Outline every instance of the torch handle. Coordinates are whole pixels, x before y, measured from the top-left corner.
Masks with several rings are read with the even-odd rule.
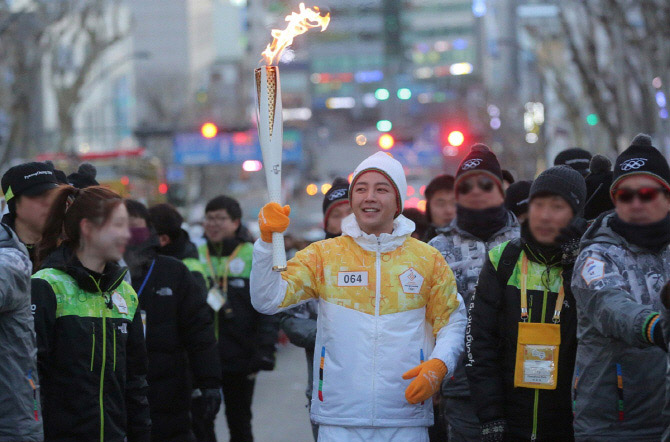
[[[287,266],[287,262],[283,234],[275,232],[272,235],[273,257],[273,271],[281,272],[286,270]]]

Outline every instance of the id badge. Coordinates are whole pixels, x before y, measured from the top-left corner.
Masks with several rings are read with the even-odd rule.
[[[558,360],[560,341],[560,326],[556,324],[526,323],[519,323],[516,361],[514,379],[514,386],[518,387],[542,389],[555,389],[557,385]]]
[[[141,317],[143,328],[144,337],[146,338],[146,331],[147,315],[145,310],[141,310],[140,313],[141,313]]]
[[[207,302],[210,307],[216,312],[217,312],[222,308],[225,303],[225,297],[221,290],[217,287],[214,287],[209,290],[207,297]]]

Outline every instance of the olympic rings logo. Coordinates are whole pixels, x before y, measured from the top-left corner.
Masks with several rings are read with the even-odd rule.
[[[646,164],[647,160],[648,159],[642,158],[633,158],[625,161],[621,164],[620,169],[623,171],[627,171],[634,170],[638,169]]]
[[[467,170],[472,169],[478,166],[482,163],[483,159],[474,158],[476,159],[471,159],[465,162],[462,167],[461,170]]]
[[[336,190],[330,195],[328,199],[332,201],[333,200],[344,197],[346,194],[347,190],[345,189],[340,189]]]

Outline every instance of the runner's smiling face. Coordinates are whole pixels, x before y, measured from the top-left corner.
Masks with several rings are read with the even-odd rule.
[[[382,233],[392,233],[393,229],[393,222],[398,209],[397,197],[395,188],[388,178],[379,172],[372,171],[368,171],[357,177],[351,192],[351,207],[361,230],[368,234],[380,235]]]

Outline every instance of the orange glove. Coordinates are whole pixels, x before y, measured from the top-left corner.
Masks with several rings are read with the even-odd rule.
[[[447,372],[447,366],[440,360],[435,358],[424,362],[404,373],[402,377],[407,380],[408,379],[415,378],[405,390],[405,396],[408,402],[412,404],[416,404],[424,401],[428,399],[439,390],[441,383]]]
[[[272,232],[283,233],[288,227],[290,222],[289,218],[290,210],[290,206],[287,205],[282,208],[279,204],[272,202],[265,205],[261,210],[258,217],[261,234],[261,239],[267,243],[272,243]]]

